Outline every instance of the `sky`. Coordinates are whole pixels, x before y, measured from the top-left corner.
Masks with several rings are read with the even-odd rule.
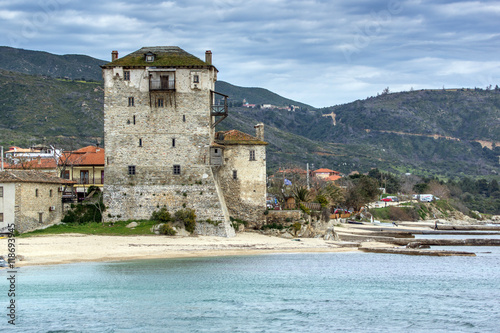
[[[120,57],[146,46],[177,46],[204,60],[205,49],[213,52],[213,63],[219,71],[218,79],[238,86],[266,88],[285,97],[317,107],[324,107],[347,103],[379,94],[388,86],[390,93],[414,89],[469,88],[500,85],[500,2],[496,0],[475,1],[421,0],[349,0],[336,1],[314,0],[188,0],[181,1],[119,0],[15,0],[0,0],[0,45],[59,54],[83,54],[104,60],[110,60],[112,50],[118,50]]]

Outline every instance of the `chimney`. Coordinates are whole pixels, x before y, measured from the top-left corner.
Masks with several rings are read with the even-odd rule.
[[[112,51],[111,56],[111,61],[114,61],[118,59],[118,51],[114,50],[116,51]]]
[[[256,136],[260,141],[264,141],[264,124],[262,123],[260,123],[254,126],[254,127],[256,130]]]
[[[205,62],[210,65],[212,65],[212,52],[209,50],[207,50],[205,54]]]

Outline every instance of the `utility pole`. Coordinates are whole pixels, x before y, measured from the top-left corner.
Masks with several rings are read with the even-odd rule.
[[[307,163],[306,166],[307,174],[306,172],[307,185],[307,189],[310,190],[309,179],[309,163]]]

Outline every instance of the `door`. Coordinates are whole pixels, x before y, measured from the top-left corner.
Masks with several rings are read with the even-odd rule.
[[[81,170],[80,173],[80,184],[89,184],[89,171],[87,170]]]

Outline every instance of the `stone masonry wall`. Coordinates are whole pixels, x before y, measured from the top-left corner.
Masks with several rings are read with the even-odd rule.
[[[104,219],[108,221],[149,218],[153,211],[165,206],[172,213],[184,207],[195,209],[198,220],[222,221],[229,226],[229,219],[220,201],[214,177],[209,162],[209,148],[214,136],[210,115],[211,95],[210,90],[214,90],[215,70],[206,68],[200,69],[175,68],[175,70],[165,69],[170,77],[175,76],[175,91],[149,91],[149,74],[147,69],[125,69],[130,71],[130,81],[123,80],[123,68],[104,69],[105,89],[104,123],[106,151],[106,157],[104,193],[104,203],[108,207]],[[199,75],[200,83],[195,85],[191,84],[193,73]],[[128,166],[135,166],[135,175],[129,175]],[[180,174],[174,174],[174,165],[180,166]],[[134,105],[129,107],[129,97],[134,97]],[[159,98],[163,99],[163,106],[158,102]]]
[[[16,215],[15,219],[16,229],[21,233],[37,229],[44,226],[48,226],[60,222],[62,217],[62,193],[58,191],[60,185],[56,184],[36,183],[20,183],[16,185]],[[42,212],[42,223],[39,222],[40,214]],[[56,209],[52,211],[49,209],[52,205]],[[38,196],[36,196],[36,190],[38,190]],[[49,195],[52,189],[52,196]]]
[[[265,220],[264,212],[266,208],[266,176],[265,145],[227,145],[224,150],[224,166],[219,168],[218,173],[220,182],[225,198],[228,209],[231,216],[249,222],[249,226],[259,226],[263,224]],[[249,160],[251,150],[255,151],[255,161]],[[237,179],[233,179],[233,171],[237,171]]]

